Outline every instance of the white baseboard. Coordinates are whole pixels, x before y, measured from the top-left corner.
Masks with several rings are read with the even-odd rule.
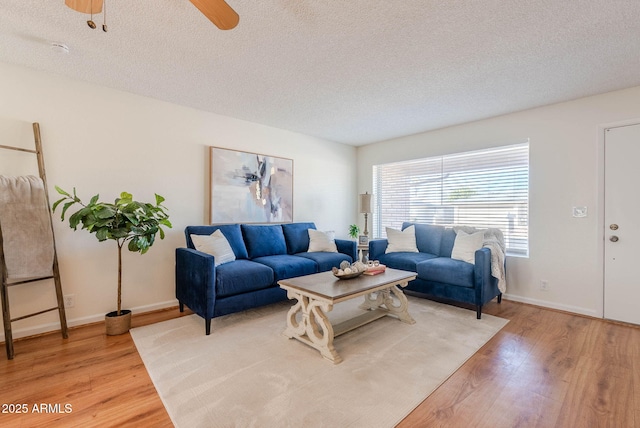
[[[60,326],[59,322],[55,322],[18,329],[12,329],[12,333],[14,340],[19,338],[37,335],[53,331],[59,330]],[[130,309],[134,314],[147,312],[178,306],[178,300],[172,300],[163,302],[131,308]],[[67,327],[73,327],[98,322],[104,321],[105,315],[104,313],[72,319],[67,319]],[[3,331],[0,331],[0,342],[4,342],[4,335]]]
[[[598,318],[602,318],[602,314],[595,310],[579,307],[568,305],[560,304],[553,302],[514,295],[504,293],[504,298],[508,300],[554,309],[560,310],[573,313],[580,314],[592,317]]]
[[[601,314],[594,310],[569,305],[565,305],[552,302],[504,293],[504,298],[508,300],[540,306],[589,316],[597,318],[602,318]],[[19,329],[12,330],[14,339],[42,334],[60,329],[59,323],[55,322]],[[164,309],[178,305],[178,300],[172,300],[163,302],[131,308],[133,313],[141,313]],[[98,314],[89,316],[67,320],[68,327],[73,327],[103,321],[105,314]],[[0,342],[4,342],[4,334],[0,331]]]

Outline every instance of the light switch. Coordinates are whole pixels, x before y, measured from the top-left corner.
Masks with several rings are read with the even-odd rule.
[[[587,207],[585,206],[577,206],[579,207],[574,206],[573,209],[573,217],[579,218],[583,217],[587,217]]]

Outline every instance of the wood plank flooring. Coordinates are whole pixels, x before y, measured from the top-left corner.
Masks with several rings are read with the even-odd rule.
[[[487,313],[509,319],[510,323],[407,417],[398,427],[640,427],[640,328],[565,313],[503,300],[502,304],[491,303],[485,308]],[[15,341],[16,358],[9,362],[3,352],[0,358],[0,427],[106,427],[119,426],[168,427],[172,425],[129,334],[107,338],[101,323],[71,329],[66,340],[56,333]],[[182,316],[178,308],[134,316],[133,325],[138,326]],[[16,414],[16,405],[26,405],[27,413]]]

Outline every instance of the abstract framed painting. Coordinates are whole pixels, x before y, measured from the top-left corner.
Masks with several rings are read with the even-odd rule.
[[[210,147],[210,224],[229,223],[285,223],[293,221],[293,160],[279,157],[215,147]]]

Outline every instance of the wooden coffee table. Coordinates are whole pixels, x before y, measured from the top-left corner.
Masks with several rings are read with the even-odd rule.
[[[353,279],[339,280],[330,271],[278,281],[279,286],[286,290],[288,298],[298,300],[287,313],[287,327],[283,334],[289,338],[294,338],[320,351],[322,356],[336,364],[342,361],[333,345],[334,338],[340,335],[384,316],[391,315],[408,324],[414,324],[415,320],[409,315],[407,298],[399,287],[405,287],[409,281],[416,278],[417,273],[387,268],[384,273],[371,276],[365,274]],[[333,326],[326,314],[332,310],[334,304],[355,298],[364,296],[364,301],[359,307],[368,311],[347,321]]]

